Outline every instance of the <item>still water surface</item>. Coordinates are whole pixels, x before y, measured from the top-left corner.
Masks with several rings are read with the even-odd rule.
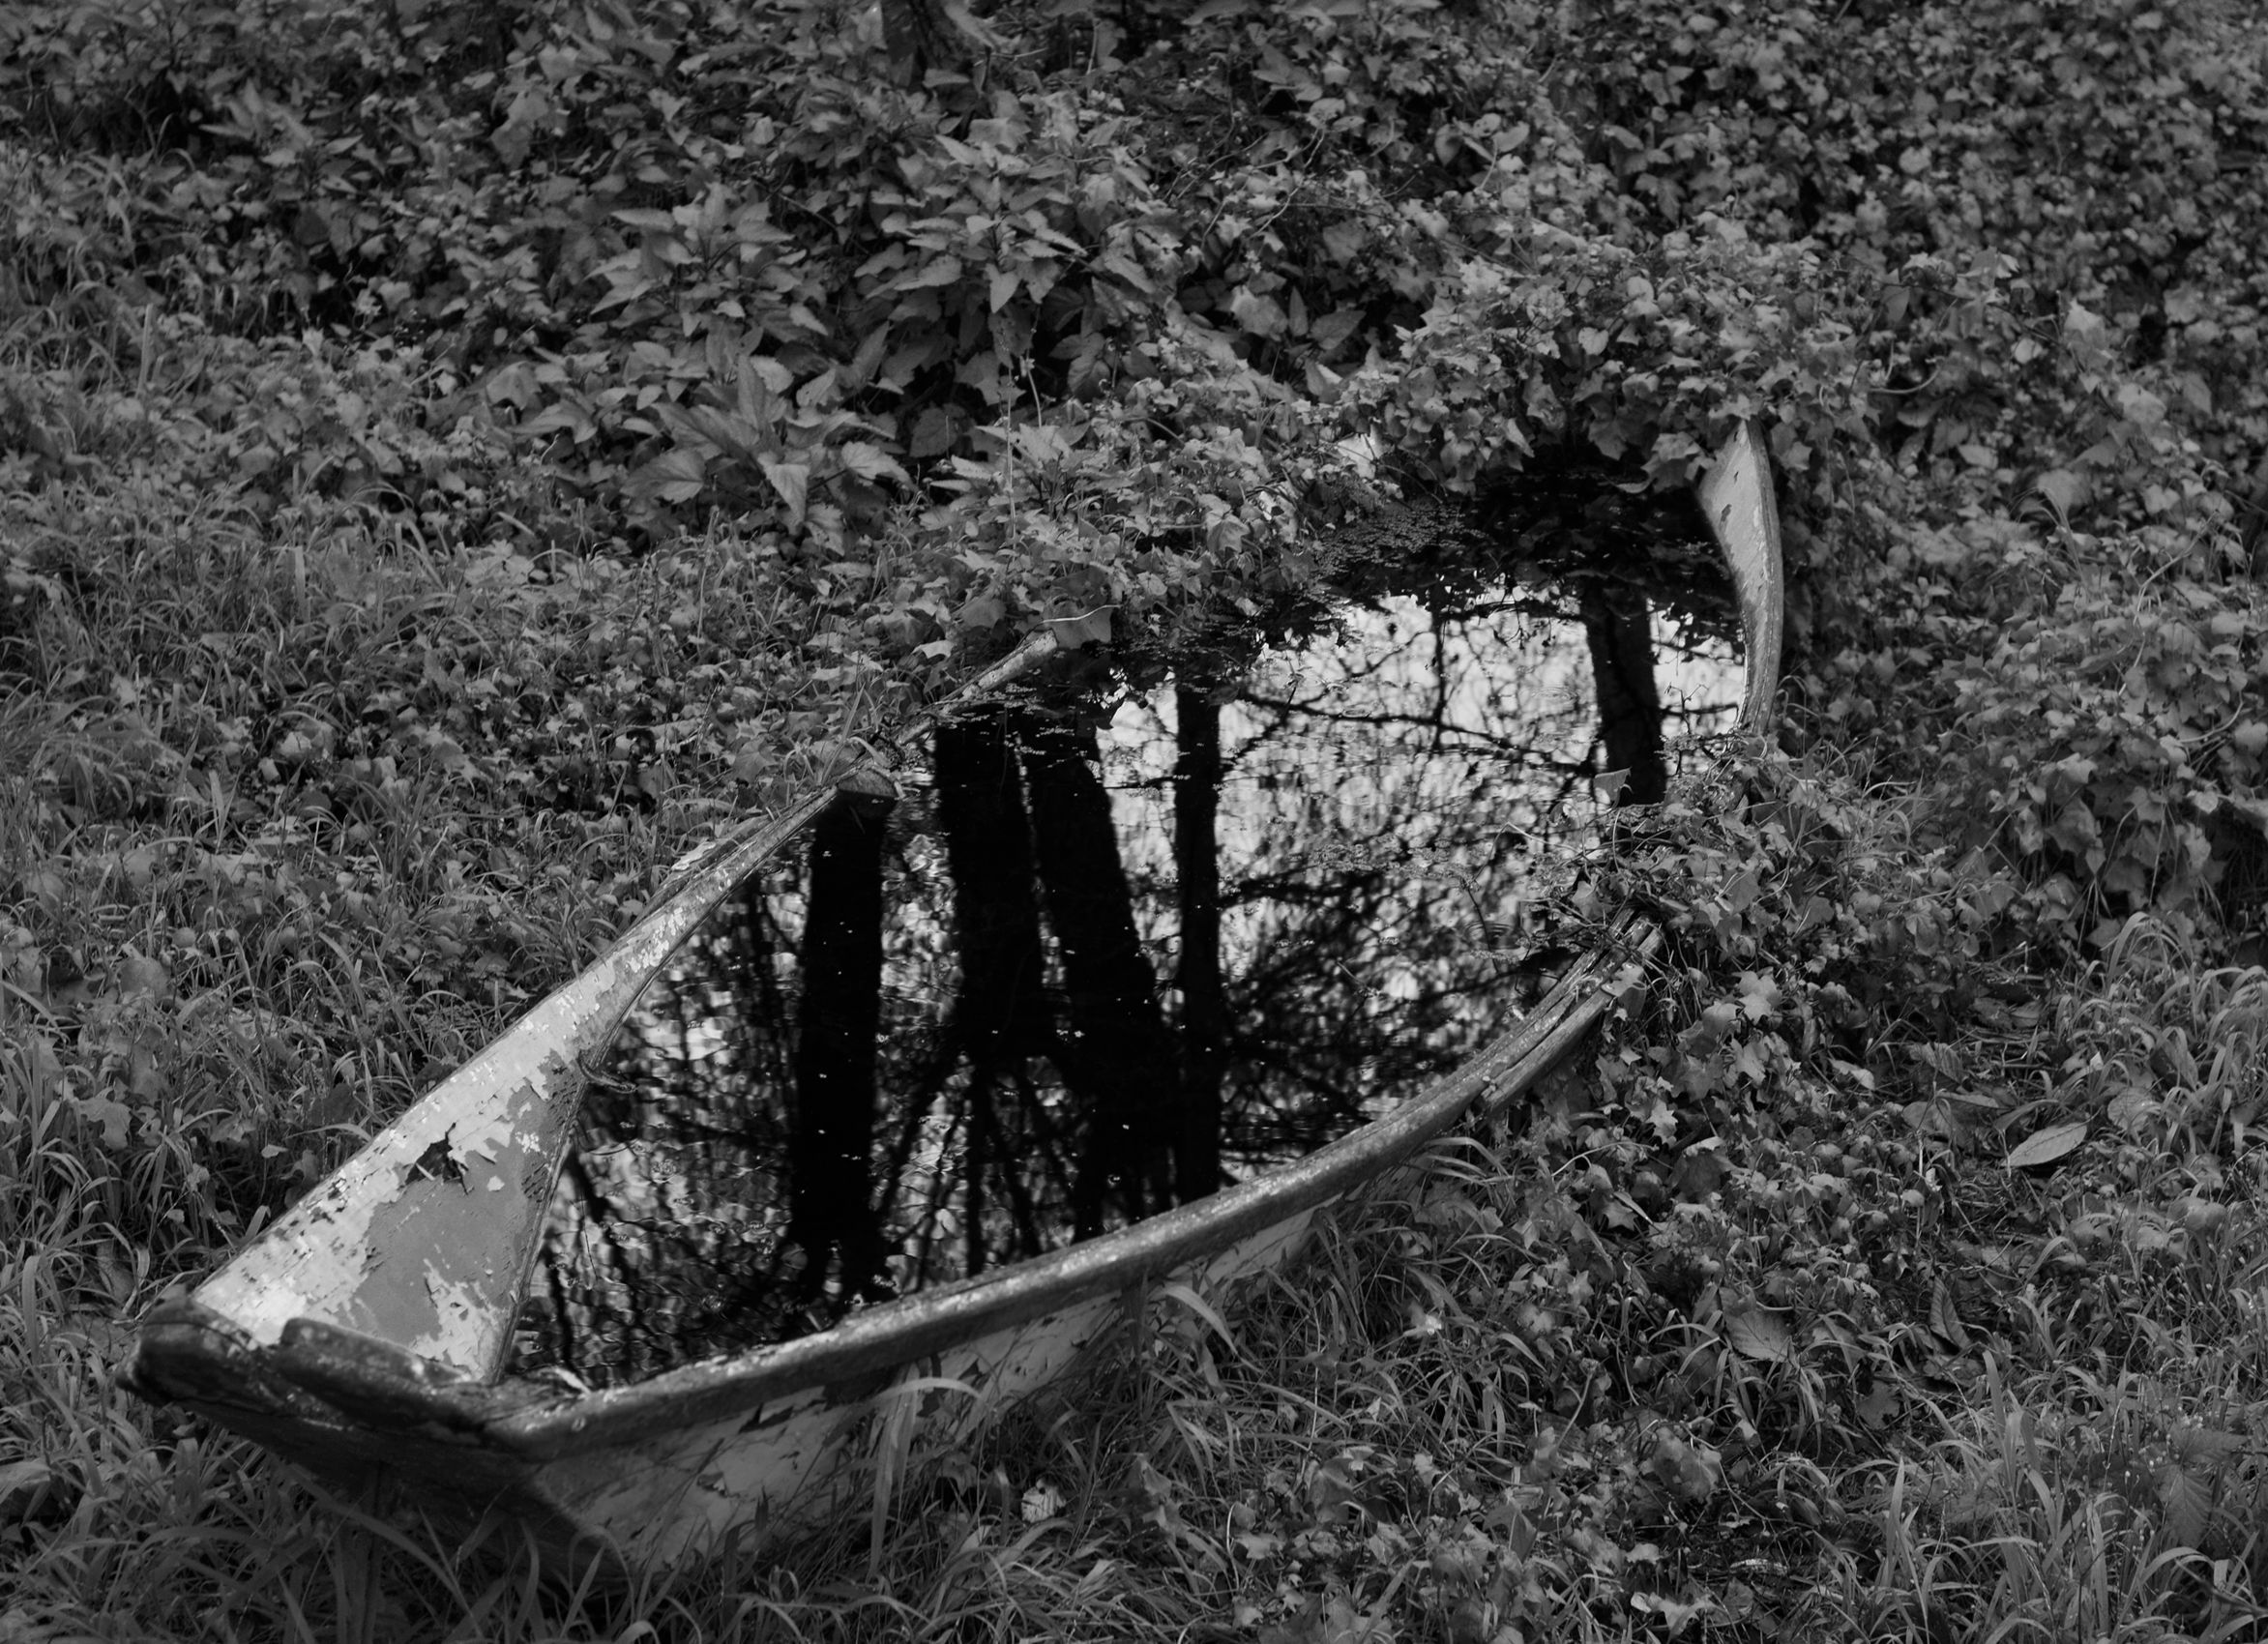
[[[519,1321],[513,1372],[550,1368],[598,1387],[826,1328],[850,1311],[1091,1237],[1290,1161],[1375,1117],[1477,1051],[1542,989],[1536,909],[1603,813],[1592,778],[1612,765],[1633,771],[1624,798],[1654,799],[1698,735],[1731,728],[1742,683],[1734,645],[1653,617],[1633,594],[1552,602],[1510,584],[1453,602],[1390,595],[1348,604],[1318,637],[1220,657],[1150,690],[1109,683],[1041,685],[939,729],[893,800],[850,795],[716,910],[645,993],[593,1077]]]

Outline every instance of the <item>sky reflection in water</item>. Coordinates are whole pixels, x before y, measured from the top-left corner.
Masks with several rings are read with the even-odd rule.
[[[825,1328],[855,1307],[971,1275],[1115,1227],[1293,1160],[1378,1115],[1480,1049],[1548,980],[1530,960],[1536,904],[1598,823],[1591,778],[1605,761],[1596,681],[1613,613],[1550,618],[1517,589],[1437,612],[1401,596],[1348,610],[1339,634],[1258,654],[1241,673],[1110,696],[1040,688],[939,734],[895,803],[849,798],[713,914],[647,992],[595,1074],[520,1320],[514,1371],[553,1367],[600,1386]],[[1659,631],[1635,663],[1669,742],[1731,727],[1742,682],[1733,646]]]

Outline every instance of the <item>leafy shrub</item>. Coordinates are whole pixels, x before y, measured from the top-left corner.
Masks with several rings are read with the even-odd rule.
[[[2141,373],[2160,409],[2132,419],[2143,432],[2169,417],[2232,467],[2268,440],[2262,325],[2268,291],[2254,249],[2265,208],[2260,155],[2268,149],[2268,51],[2246,6],[2216,2],[2170,13],[2131,0],[2000,0],[1981,5],[1757,6],[1733,0],[1665,15],[1641,0],[1611,0],[1560,15],[1553,88],[1590,132],[1588,150],[1647,220],[1664,229],[1711,213],[1737,215],[1767,240],[1804,239],[1878,286],[1879,305],[1861,331],[1899,397],[1892,413],[1927,451],[1952,462],[2080,469],[2119,496],[2132,464],[2086,437],[2062,444],[2016,409],[2053,343],[2052,324],[2077,308],[2098,315],[2101,345]],[[1989,286],[2002,300],[1977,307]]]

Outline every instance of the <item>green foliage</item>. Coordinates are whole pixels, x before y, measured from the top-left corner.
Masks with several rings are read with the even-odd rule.
[[[2264,1336],[2256,1305],[2263,983],[2227,961],[2268,881],[2260,609],[2226,529],[2224,476],[2263,445],[2263,35],[2236,0],[2160,10],[2106,0],[1946,6],[1217,0],[1134,11],[1001,6],[967,71],[896,87],[874,15],[838,5],[535,0],[489,8],[43,0],[0,7],[0,1553],[45,1552],[15,1629],[294,1636],[316,1632],[1113,1635],[1229,1622],[1274,1639],[1786,1631],[2236,1636],[2255,1614]],[[669,857],[733,807],[800,792],[980,654],[1040,621],[1112,605],[1142,619],[1297,589],[1376,491],[1491,499],[1566,466],[1674,490],[1741,415],[1768,426],[1798,570],[1790,745],[1744,751],[1713,791],[1632,821],[1555,910],[1571,935],[1634,900],[1665,930],[1647,997],[1515,1125],[1443,1150],[1234,1318],[1163,1296],[1151,1334],[1074,1409],[1035,1412],[901,1521],[880,1562],[827,1541],[604,1601],[542,1593],[523,1567],[318,1505],[276,1472],[109,1390],[121,1317],[245,1234],[631,916]]]
[[[1867,427],[1952,469],[2046,471],[2058,509],[2104,489],[2162,515],[2194,504],[2178,476],[2185,434],[2225,458],[2268,433],[2256,384],[2260,292],[2244,226],[2259,217],[2260,53],[2233,12],[2135,24],[2125,4],[1705,13],[1664,23],[1625,0],[1555,13],[1494,7],[1443,31],[1427,6],[1201,6],[1166,45],[1114,78],[1108,29],[1083,60],[1003,59],[988,86],[902,93],[878,74],[872,26],[824,8],[522,7],[479,25],[449,12],[237,14],[38,6],[12,13],[24,129],[128,139],[181,149],[148,172],[124,223],[35,230],[20,266],[105,268],[181,287],[233,329],[311,322],[444,348],[454,386],[432,421],[500,426],[533,442],[576,495],[648,522],[691,507],[769,515],[837,558],[950,455],[989,462],[1032,420],[1116,467],[1141,456],[1134,435],[1060,413],[1135,379],[1166,380],[1165,424],[1190,428],[1225,395],[1277,485],[1308,431],[1285,401],[1333,401],[1364,348],[1382,371],[1350,404],[1429,479],[1461,485],[1539,434],[1586,438],[1673,483],[1692,465],[1694,428],[1759,402],[1793,420],[1779,445],[1797,469]],[[1550,334],[1562,380],[1537,390],[1526,326]],[[1469,425],[1485,406],[1523,428],[1476,442]],[[1913,63],[1949,65],[1920,100],[1901,92]],[[2061,402],[2061,432],[2044,437],[2032,402]],[[1499,385],[1478,362],[1509,348]]]
[[[1897,398],[1887,407],[1911,457],[1974,468],[2058,469],[2084,475],[2114,514],[2138,502],[2149,517],[2169,512],[2135,481],[2168,424],[2233,466],[2268,438],[2261,330],[2268,294],[2253,249],[2263,202],[2259,156],[2268,146],[2268,55],[2248,7],[2211,3],[2171,12],[2123,0],[1998,0],[1985,5],[1757,7],[1735,0],[1667,17],[1640,0],[1613,0],[1562,13],[1554,82],[1626,198],[1663,227],[1713,213],[1738,215],[1765,239],[1804,238],[1875,286],[1877,307],[1860,331]],[[2099,371],[2116,358],[2118,381],[2095,429],[2041,427],[2025,401],[2062,392],[2042,377],[2055,363],[2058,321]]]
[[[1517,10],[1445,37],[1423,7],[1370,6],[1281,19],[1263,7],[1212,7],[1115,90],[1100,70],[1009,70],[992,89],[901,93],[875,73],[871,32],[825,9],[601,12],[555,4],[517,11],[463,74],[427,72],[471,50],[445,14],[368,21],[297,13],[298,52],[250,16],[169,53],[169,13],[125,12],[32,104],[51,130],[108,131],[103,110],[163,83],[198,112],[194,140],[122,190],[111,177],[38,175],[67,207],[64,226],[19,219],[21,265],[72,282],[183,293],[223,332],[321,325],[428,358],[420,426],[323,427],[272,408],[272,456],[244,453],[245,476],[272,493],[378,491],[415,506],[438,486],[461,530],[466,505],[513,509],[481,473],[514,440],[602,533],[722,511],[773,525],[812,565],[868,559],[863,543],[919,517],[925,557],[906,638],[931,644],[964,609],[1034,620],[1059,596],[1047,579],[968,574],[967,553],[1023,555],[1025,521],[1044,513],[1063,539],[1038,556],[1088,562],[1106,596],[1136,607],[1186,594],[1207,565],[1118,565],[1127,536],[1171,551],[1283,542],[1288,505],[1336,465],[1335,436],[1373,428],[1414,479],[1462,487],[1515,467],[1530,436],[1583,439],[1675,484],[1726,417],[1769,400],[1820,409],[1781,440],[1795,463],[1855,429],[1856,363],[1803,257],[1746,248],[1735,225],[1626,251],[1587,220],[1605,175],[1582,161],[1517,53],[1536,20]],[[27,10],[25,38],[56,44],[87,22],[70,8]],[[1528,268],[1516,292],[1478,271],[1481,256]],[[1533,426],[1508,440],[1471,426],[1508,411]],[[1513,338],[1517,321],[1550,334],[1550,363]],[[959,535],[974,548],[936,557],[927,543]]]
[[[1821,311],[1818,263],[1802,249],[1754,247],[1737,222],[1711,220],[1700,238],[1675,232],[1641,255],[1608,243],[1537,229],[1526,265],[1516,279],[1502,263],[1474,259],[1449,279],[1397,363],[1357,376],[1348,398],[1386,448],[1407,457],[1419,475],[1457,491],[1505,478],[1543,449],[1574,445],[1634,467],[1664,489],[1692,483],[1737,422],[1771,406],[1778,412],[1774,450],[1789,481],[1801,481],[1833,449],[1868,439],[1867,379],[1846,324]]]
[[[1985,803],[2012,851],[2086,889],[2073,899],[2073,915],[2099,909],[2117,921],[2134,911],[2193,912],[2235,863],[2257,857],[2267,811],[2258,796],[2264,728],[2254,683],[2266,635],[2256,601],[2233,603],[2211,590],[2177,581],[2161,597],[2136,602],[2125,578],[2086,577],[2064,588],[2052,605],[2011,625],[1991,651],[1955,671],[1964,729],[1976,738],[1975,759],[1995,782]]]

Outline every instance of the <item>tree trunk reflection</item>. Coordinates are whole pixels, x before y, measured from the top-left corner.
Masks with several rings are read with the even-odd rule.
[[[1222,773],[1219,706],[1205,691],[1179,685],[1175,692],[1177,749],[1173,780],[1175,859],[1180,923],[1177,980],[1181,1000],[1180,1122],[1174,1143],[1176,1198],[1184,1203],[1216,1190],[1221,1179],[1222,1087],[1227,1060],[1228,1013],[1221,955],[1222,898],[1216,828]]]
[[[1055,1033],[1044,991],[1046,976],[1031,828],[1014,745],[998,709],[940,725],[933,744],[935,792],[950,871],[960,978],[946,1037],[948,1053],[968,1063],[967,1260],[972,1274],[987,1264],[985,1171],[996,1168],[1011,1222],[1015,1254],[1035,1253],[1046,1247],[1032,1188],[1063,1172],[1052,1158],[1054,1138],[1032,1073],[1032,1060],[1054,1049]]]
[[[881,1274],[882,1252],[869,1181],[882,956],[882,840],[888,802],[845,793],[815,822],[810,849],[809,908],[800,955],[804,987],[795,1039],[789,1141],[790,1214],[785,1238],[807,1256],[800,1287],[808,1300],[826,1291],[830,1269],[839,1261],[842,1294],[869,1292]]]
[[[1580,610],[1593,671],[1606,768],[1630,773],[1616,803],[1628,805],[1658,805],[1666,794],[1666,772],[1660,699],[1655,675],[1649,605],[1644,593],[1621,584],[1587,578],[1580,597]]]
[[[1100,756],[1094,733],[1063,723],[1040,723],[1024,736],[1024,760],[1040,877],[1062,962],[1069,1022],[1058,1064],[1088,1120],[1074,1192],[1075,1232],[1084,1238],[1104,1231],[1106,1208],[1134,1219],[1172,1203],[1172,1149],[1178,1079],[1158,1002],[1156,977],[1139,942],[1107,796],[1096,768]]]

